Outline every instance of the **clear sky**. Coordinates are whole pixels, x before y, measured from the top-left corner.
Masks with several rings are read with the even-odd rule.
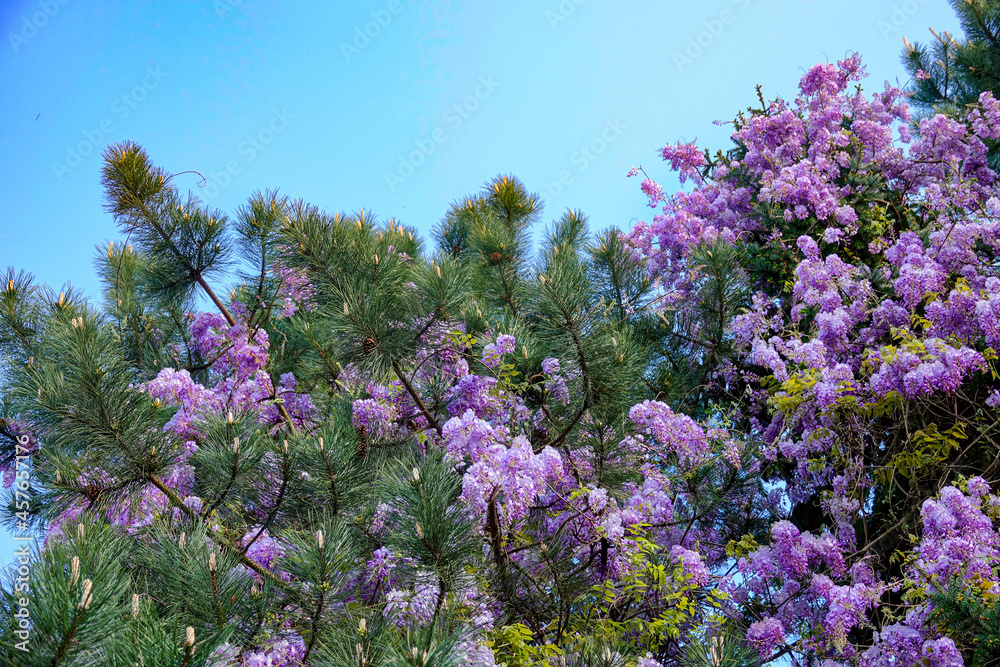
[[[507,0],[503,2],[448,0],[339,0],[295,2],[272,0],[0,0],[0,265],[26,269],[56,289],[68,280],[94,298],[100,293],[92,264],[95,244],[121,237],[102,205],[100,152],[110,143],[130,139],[145,147],[155,164],[173,173],[196,169],[208,178],[204,189],[195,175],[178,176],[173,182],[223,211],[233,212],[256,189],[274,188],[331,212],[361,209],[417,227],[425,236],[453,200],[473,192],[498,173],[513,173],[546,202],[546,223],[572,207],[590,215],[592,230],[614,225],[625,228],[650,215],[636,180],[624,177],[631,166],[640,166],[666,186],[674,183],[654,151],[680,139],[726,149],[728,129],[713,124],[756,102],[755,84],[762,84],[765,97],[794,97],[798,79],[807,67],[860,51],[869,71],[866,89],[880,89],[884,80],[907,83],[899,59],[904,39],[927,41],[929,27],[958,33],[957,22],[946,0],[714,0],[698,1]],[[9,561],[13,543],[0,534],[0,563]]]

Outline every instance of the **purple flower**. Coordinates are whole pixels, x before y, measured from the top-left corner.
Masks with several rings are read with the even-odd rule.
[[[305,645],[302,637],[294,633],[288,633],[257,651],[247,653],[243,658],[245,667],[298,667],[305,656]]]
[[[498,369],[500,357],[505,354],[513,352],[516,342],[513,336],[506,334],[501,334],[497,338],[495,343],[488,344],[484,347],[482,359],[483,364],[492,370]]]
[[[685,463],[692,464],[704,457],[709,452],[709,444],[704,430],[692,419],[686,415],[676,414],[665,403],[647,400],[630,408],[629,417],[640,432],[649,436],[675,453]]]
[[[767,618],[761,621],[754,622],[749,628],[746,635],[748,640],[759,652],[762,658],[766,658],[774,651],[776,647],[784,643],[785,639],[785,632],[781,622],[774,618]]]
[[[708,570],[703,562],[700,554],[694,551],[689,550],[680,545],[673,545],[671,552],[671,556],[678,561],[685,575],[690,578],[691,582],[697,586],[703,586],[708,582],[709,576]]]

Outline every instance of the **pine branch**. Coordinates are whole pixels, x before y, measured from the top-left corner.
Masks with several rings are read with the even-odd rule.
[[[279,413],[285,421],[288,427],[289,432],[292,437],[298,436],[298,432],[291,416],[282,403],[276,403],[277,408]]]
[[[178,260],[182,263],[189,272],[189,276],[202,287],[209,299],[214,303],[230,326],[235,326],[236,321],[198,270],[178,248],[159,222],[151,213],[145,203],[138,196],[132,195],[146,219]]]
[[[224,626],[224,622],[219,595],[219,590],[218,586],[217,573],[214,568],[210,568],[210,576],[212,588],[214,608],[215,608],[216,620],[220,627]]]
[[[239,459],[238,454],[234,454],[232,469],[229,479],[224,489],[220,492],[219,496],[214,502],[207,504],[201,515],[202,521],[210,516],[222,503],[232,488],[238,476],[239,468]]]
[[[396,361],[392,361],[392,368],[404,386],[407,392],[413,400],[423,415],[428,421],[428,425],[434,428],[439,437],[443,437],[442,429],[435,418],[428,410],[424,403],[403,372]]]
[[[219,545],[238,558],[241,564],[252,570],[259,575],[272,581],[295,599],[299,596],[299,592],[287,583],[249,558],[243,550],[234,546],[224,537],[217,534],[214,538]],[[167,497],[171,504],[188,516],[192,521],[198,521],[199,517],[177,494],[154,475],[149,475],[148,480]]]
[[[320,453],[325,466],[330,483],[330,490],[332,505],[332,516],[335,517],[339,514],[339,495],[337,491],[336,478],[336,474],[329,459],[326,454],[325,450],[321,450]]]
[[[282,479],[276,500],[273,506],[261,527],[254,536],[244,547],[244,554],[248,550],[271,524],[276,516],[284,499],[284,495],[287,489],[290,473],[290,458],[287,441],[284,444],[285,449],[283,458],[282,473]]]
[[[319,625],[320,620],[325,603],[325,592],[327,572],[327,567],[325,557],[323,560],[323,570],[321,574],[321,579],[318,583],[319,596],[316,604],[316,608],[312,616],[309,640],[306,647],[301,663],[302,667],[306,665],[316,643]]]
[[[85,611],[82,605],[78,605],[76,612],[74,615],[73,620],[68,632],[63,638],[52,660],[49,664],[50,667],[58,667],[70,646],[73,638],[78,630],[80,622],[84,615]]]
[[[975,1],[967,1],[967,6],[975,18],[976,22],[982,31],[982,32],[992,44],[995,50],[1000,51],[1000,41],[995,33],[988,27]]]

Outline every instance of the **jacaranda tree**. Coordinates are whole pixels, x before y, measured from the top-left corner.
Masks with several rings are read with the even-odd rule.
[[[3,656],[14,665],[551,665],[650,667],[665,665],[986,665],[1000,656],[999,500],[990,487],[998,460],[996,348],[1000,341],[1000,200],[986,145],[1000,137],[1000,103],[986,92],[958,118],[928,117],[912,132],[904,95],[891,86],[869,98],[855,84],[864,74],[857,56],[809,70],[794,101],[762,102],[734,120],[733,149],[712,154],[690,144],[668,145],[661,154],[690,186],[669,196],[648,176],[641,185],[657,214],[632,230],[592,233],[582,212],[566,211],[533,239],[543,204],[513,176],[499,176],[449,208],[426,247],[410,228],[365,212],[332,215],[270,192],[254,194],[232,217],[181,196],[169,175],[131,142],[108,147],[102,176],[107,205],[123,237],[98,249],[97,267],[105,286],[100,308],[67,287],[59,295],[11,268],[0,293],[0,341],[4,356],[0,462],[13,489],[7,524],[44,531],[44,545],[4,580],[0,602]]]

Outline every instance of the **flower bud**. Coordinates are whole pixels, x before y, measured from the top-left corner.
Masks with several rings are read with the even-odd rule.
[[[234,455],[239,453],[240,440],[238,436],[234,438],[233,447],[233,451]]]
[[[186,533],[182,531],[179,538],[178,545],[180,549],[184,549],[186,544]]]
[[[80,564],[80,560],[78,556],[74,556],[72,560],[71,567],[71,576],[69,584],[72,588],[78,580],[79,576]]]
[[[418,468],[414,467],[412,472],[413,474],[413,478],[415,483],[420,483],[420,477],[419,470]]]
[[[323,437],[319,437],[318,446],[319,451],[324,451],[324,441]]]
[[[217,569],[216,554],[213,550],[209,557],[209,568],[210,572],[215,572]]]
[[[139,614],[140,609],[139,605],[140,599],[138,594],[134,593],[132,597],[132,606],[131,613],[133,618],[137,618]]]
[[[188,647],[193,647],[195,640],[195,635],[194,628],[189,625],[186,629],[186,641],[185,645]]]
[[[324,544],[324,538],[322,530],[318,531],[316,535],[318,547],[323,550]]]
[[[424,537],[424,533],[421,526],[419,522],[418,521],[415,525],[417,537],[422,540]]]

